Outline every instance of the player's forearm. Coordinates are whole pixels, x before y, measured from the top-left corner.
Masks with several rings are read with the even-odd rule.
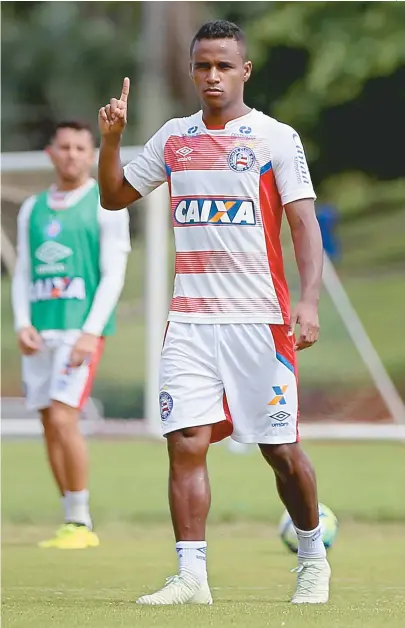
[[[101,336],[104,328],[117,304],[124,285],[127,262],[127,253],[122,251],[116,251],[114,257],[114,265],[110,268],[108,273],[103,276],[99,284],[88,316],[82,328],[82,332]]]
[[[115,137],[111,139],[102,138],[99,156],[98,167],[98,179],[100,191],[101,206],[108,210],[117,210],[126,207],[125,199],[122,198],[122,192],[124,184],[124,176],[120,158],[120,139]]]
[[[323,256],[323,249],[322,240],[318,223],[315,215],[303,217],[299,220],[291,228],[292,236],[301,285],[301,301],[318,305],[322,282]]]

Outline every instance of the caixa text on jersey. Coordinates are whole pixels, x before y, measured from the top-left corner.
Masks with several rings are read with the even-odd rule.
[[[174,210],[174,222],[181,225],[204,224],[210,224],[219,225],[223,224],[244,225],[256,225],[254,205],[251,200],[203,198],[191,199],[186,198],[179,201]]]
[[[83,278],[79,277],[69,278],[71,277],[48,277],[50,278],[39,279],[32,283],[30,287],[30,302],[46,301],[56,299],[71,299],[84,300],[86,297],[86,288]]]

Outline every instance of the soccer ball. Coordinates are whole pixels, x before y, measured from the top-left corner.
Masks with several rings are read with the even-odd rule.
[[[334,542],[337,534],[338,526],[338,520],[332,511],[326,506],[320,503],[318,504],[322,538],[326,550],[330,549]],[[287,548],[297,554],[298,548],[298,541],[296,532],[292,521],[287,511],[285,511],[280,521],[279,528],[279,533],[282,541]]]

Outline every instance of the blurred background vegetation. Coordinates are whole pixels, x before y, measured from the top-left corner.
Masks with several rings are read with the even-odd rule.
[[[104,2],[6,2],[2,7],[2,151],[42,150],[54,123],[62,119],[77,117],[89,120],[97,134],[97,111],[110,97],[119,93],[123,76],[129,75],[133,82],[129,124],[123,142],[128,145],[144,143],[151,130],[144,127],[142,87],[148,77],[150,59],[155,42],[144,34],[145,5],[160,5],[165,12],[162,35],[165,44],[161,70],[166,80],[165,117],[192,113],[198,106],[188,76],[188,47],[193,34],[206,19],[222,17],[233,20],[246,30],[254,71],[246,92],[247,103],[297,128],[304,142],[319,203],[333,205],[339,213],[338,232],[342,250],[337,269],[390,373],[405,397],[403,374],[404,361],[398,337],[403,332],[403,288],[405,217],[405,174],[403,152],[405,97],[405,8],[402,2]],[[110,416],[142,416],[143,375],[143,268],[142,205],[132,211],[133,248],[125,291],[120,303],[120,332],[107,349],[96,390]],[[3,394],[20,395],[19,364],[12,331],[8,280],[5,276],[2,287],[3,344]],[[327,360],[331,364],[328,383],[344,382],[350,363],[357,374],[365,370],[350,352],[336,361],[326,338],[324,348],[304,358],[304,382],[314,383]],[[48,178],[27,175],[25,179],[2,178],[29,193],[48,183]],[[14,240],[17,204],[3,195],[3,222]],[[326,330],[343,339],[343,329],[326,300]],[[308,391],[322,394],[319,383]],[[117,364],[121,364],[122,371],[117,377]],[[287,266],[293,262],[287,251]],[[172,277],[172,260],[168,270]]]

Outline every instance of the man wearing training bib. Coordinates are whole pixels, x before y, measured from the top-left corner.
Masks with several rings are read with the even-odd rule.
[[[130,250],[129,217],[126,208],[114,213],[103,210],[100,204],[98,185],[91,175],[94,158],[94,139],[88,125],[73,121],[61,123],[57,126],[47,151],[55,169],[56,183],[49,189],[27,199],[19,210],[17,233],[17,262],[12,285],[12,298],[15,326],[22,358],[22,375],[27,408],[41,413],[47,454],[52,473],[61,495],[64,511],[64,522],[52,539],[41,542],[39,546],[65,549],[82,549],[99,546],[99,540],[93,529],[89,506],[87,449],[78,424],[80,412],[89,397],[96,369],[102,353],[105,338],[115,332],[115,310],[124,282],[128,254]]]

